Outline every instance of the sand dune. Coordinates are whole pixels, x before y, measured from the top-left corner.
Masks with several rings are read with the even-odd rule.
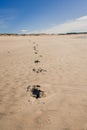
[[[86,40],[87,34],[83,35],[63,35],[57,36],[58,35],[49,36],[51,35],[45,36],[5,36],[0,36],[0,130],[87,130],[87,68],[87,38]]]

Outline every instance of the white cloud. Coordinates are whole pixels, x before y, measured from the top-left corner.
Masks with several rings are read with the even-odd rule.
[[[28,34],[30,32],[28,30],[24,29],[20,30],[20,32],[24,34]]]
[[[56,33],[54,34],[58,33],[62,33],[73,32],[80,32],[85,31],[83,32],[87,31],[87,16],[83,16],[83,17],[78,18],[64,23],[62,24],[57,25],[51,28],[47,29],[41,32],[48,33]]]
[[[83,17],[78,18],[78,20],[87,20],[87,16],[83,16]]]
[[[75,20],[70,20],[66,22],[61,24],[55,25],[52,27],[51,28],[39,31],[35,31],[32,33],[46,33],[50,34],[54,33],[55,34],[62,33],[75,32],[87,32],[87,16],[82,16],[82,17],[74,19]]]
[[[77,18],[73,20],[70,20],[64,23],[56,25],[54,23],[53,27],[46,29],[41,30],[37,30],[30,32],[29,31],[25,29],[21,30],[21,33],[27,33],[25,34],[32,33],[36,33],[34,34],[41,33],[53,34],[51,33],[56,34],[61,33],[76,32],[87,32],[87,16],[84,16]]]

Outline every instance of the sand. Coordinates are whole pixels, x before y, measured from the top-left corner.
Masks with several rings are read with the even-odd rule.
[[[54,36],[48,35],[43,35],[39,36],[0,36],[0,130],[87,130],[87,35],[59,35],[61,36],[53,35]],[[39,98],[33,97],[31,90],[27,87],[32,87],[35,85],[39,85],[44,94]]]

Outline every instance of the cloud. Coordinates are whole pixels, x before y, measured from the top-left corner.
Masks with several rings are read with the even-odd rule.
[[[53,27],[42,31],[42,32],[47,33],[52,33],[56,34],[57,33],[61,33],[74,32],[83,32],[87,31],[87,16],[84,16],[73,20],[71,20],[62,24],[57,25]]]
[[[24,29],[20,30],[20,32],[24,34],[28,34],[30,32],[28,30]]]
[[[46,29],[41,30],[32,32],[33,33],[42,33],[53,34],[51,33],[56,34],[62,33],[75,32],[87,32],[87,16],[81,16],[83,17],[75,18],[77,19],[67,21],[61,24],[55,25],[53,25],[53,27]]]
[[[21,33],[26,33],[27,34],[34,33],[35,34],[40,33],[55,34],[63,33],[76,32],[87,32],[87,16],[83,16],[72,20],[67,21],[61,24],[55,25],[54,23],[52,27],[47,29],[37,30],[30,32],[28,31],[30,30],[23,29],[22,28]]]

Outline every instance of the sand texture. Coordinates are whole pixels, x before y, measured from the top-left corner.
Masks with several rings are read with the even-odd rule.
[[[42,35],[38,36],[0,36],[0,130],[87,130],[87,35],[58,35],[60,36],[54,35]],[[37,91],[32,90],[35,85],[39,90],[40,94],[36,95]]]

